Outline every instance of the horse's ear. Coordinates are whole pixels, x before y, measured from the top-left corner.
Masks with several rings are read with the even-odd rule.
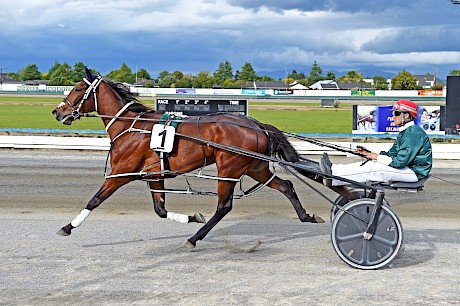
[[[93,82],[93,81],[96,77],[92,72],[91,70],[86,67],[85,68],[86,78],[89,82]]]

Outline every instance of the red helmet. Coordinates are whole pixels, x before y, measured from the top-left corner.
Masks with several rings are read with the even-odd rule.
[[[417,105],[413,102],[409,100],[408,100],[403,99],[398,101],[393,105],[392,110],[397,111],[410,113],[413,117],[414,118],[416,118],[418,115],[418,109]]]

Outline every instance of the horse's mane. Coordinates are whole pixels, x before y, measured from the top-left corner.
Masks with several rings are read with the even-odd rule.
[[[146,106],[139,102],[139,100],[136,95],[130,92],[129,87],[124,84],[119,82],[115,82],[110,79],[104,77],[104,81],[121,97],[123,102],[125,105],[130,102],[135,101],[133,104],[128,107],[128,110],[139,113],[142,112],[154,112],[154,110]]]

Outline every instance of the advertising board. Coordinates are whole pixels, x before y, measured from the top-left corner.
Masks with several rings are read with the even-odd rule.
[[[353,108],[353,125],[352,134],[398,134],[399,129],[393,122],[392,106],[359,106],[355,105]],[[445,110],[443,106],[419,106],[418,117],[413,121],[418,125],[428,134],[444,135],[441,112]]]

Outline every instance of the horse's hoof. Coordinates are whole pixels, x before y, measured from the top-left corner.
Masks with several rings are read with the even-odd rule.
[[[314,215],[313,214],[313,218],[316,224],[317,223],[323,223],[325,222],[324,219],[321,218],[321,217]]]
[[[302,219],[299,219],[303,222],[318,223],[322,223],[326,222],[320,217],[315,215],[314,214],[310,216],[311,215],[307,214],[306,218]]]
[[[195,248],[195,245],[193,244],[188,240],[186,240],[186,241],[183,245],[183,247],[190,250]]]
[[[68,233],[62,229],[60,229],[57,233],[58,235],[63,236],[68,236],[71,234],[69,233]]]
[[[200,213],[196,213],[194,216],[197,223],[206,223],[205,217]]]

